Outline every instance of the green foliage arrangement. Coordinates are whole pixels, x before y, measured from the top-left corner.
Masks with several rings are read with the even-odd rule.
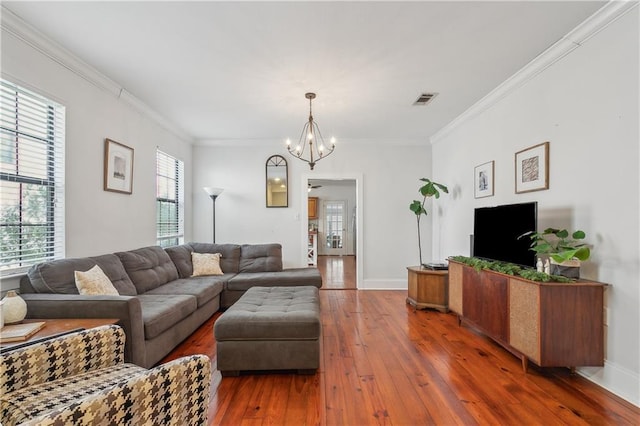
[[[410,210],[415,214],[417,223],[418,243],[420,265],[422,265],[421,241],[420,224],[421,217],[428,214],[424,206],[428,197],[435,197],[437,200],[440,196],[440,190],[444,193],[448,193],[448,189],[445,185],[432,181],[427,178],[422,178],[419,180],[425,183],[420,187],[418,191],[422,196],[422,201],[418,200],[413,200],[409,207]]]
[[[538,255],[547,255],[553,259],[556,263],[562,263],[569,260],[576,259],[583,261],[587,260],[590,256],[590,250],[586,243],[581,242],[586,236],[585,232],[581,230],[577,230],[570,235],[566,229],[547,228],[542,233],[531,231],[524,234],[518,238],[529,237],[531,240],[531,249]]]
[[[474,257],[458,256],[451,256],[450,259],[474,268],[476,271],[489,270],[502,273],[513,276],[518,276],[532,281],[541,282],[557,282],[566,283],[575,282],[572,279],[557,275],[550,275],[543,272],[539,272],[532,268],[524,268],[512,263],[486,260]]]

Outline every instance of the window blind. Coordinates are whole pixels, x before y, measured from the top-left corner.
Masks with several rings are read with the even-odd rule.
[[[184,162],[177,159],[159,150],[157,152],[157,192],[156,196],[157,204],[157,242],[159,246],[166,247],[183,243],[184,239]]]
[[[0,99],[0,275],[8,275],[22,272],[35,263],[64,257],[65,246],[64,211],[65,107],[36,93],[0,78],[1,89]]]

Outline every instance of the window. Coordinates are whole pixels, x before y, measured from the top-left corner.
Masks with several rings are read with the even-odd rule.
[[[37,263],[64,257],[64,182],[65,108],[59,104],[1,78],[0,84],[0,272],[2,276],[24,272],[30,266]]]
[[[158,150],[157,155],[157,244],[164,247],[181,244],[184,240],[184,163],[177,159],[163,152]]]

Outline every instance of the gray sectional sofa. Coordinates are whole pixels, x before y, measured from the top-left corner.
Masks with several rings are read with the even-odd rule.
[[[281,245],[276,243],[266,244],[223,244],[190,243],[163,249],[157,245],[134,250],[92,257],[63,259],[39,264],[32,267],[20,282],[20,292],[28,307],[27,318],[116,318],[126,332],[125,360],[146,368],[152,367],[215,313],[232,305],[251,287],[308,286],[322,287],[322,279],[317,268],[293,268],[283,269]],[[91,296],[79,294],[75,282],[74,271],[86,271],[98,264],[119,292],[117,296]],[[222,253],[220,265],[224,275],[193,276],[191,253]]]

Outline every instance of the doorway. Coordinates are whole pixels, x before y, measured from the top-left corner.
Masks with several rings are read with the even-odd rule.
[[[349,288],[354,289],[358,287],[362,277],[362,241],[359,225],[363,221],[358,207],[362,202],[362,178],[358,176],[322,176],[318,174],[304,176],[303,188],[306,188],[304,202],[306,206],[317,206],[317,214],[309,213],[303,219],[304,225],[309,224],[305,228],[305,241],[309,240],[306,232],[314,232],[317,240],[317,260],[316,265],[320,270],[323,277],[323,287],[332,289]],[[308,202],[313,199],[313,203]]]

